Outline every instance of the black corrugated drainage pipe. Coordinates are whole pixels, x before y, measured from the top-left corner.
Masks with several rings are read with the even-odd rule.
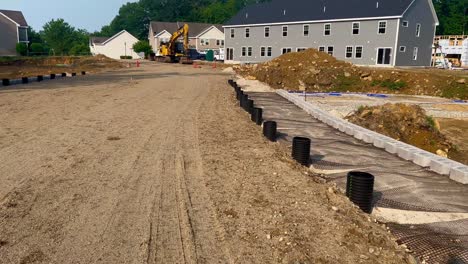
[[[228,82],[229,85],[233,86],[234,81],[231,79],[229,79]]]
[[[254,107],[254,101],[250,99],[247,99],[245,107],[245,110],[250,114],[252,114],[252,111]]]
[[[51,80],[56,78],[56,74],[50,74],[50,78]]]
[[[39,82],[43,81],[43,76],[42,75],[38,75],[37,78],[38,83]]]
[[[371,174],[364,172],[353,171],[348,173],[347,178],[346,193],[347,197],[363,211],[369,214],[372,212],[372,207],[373,193],[375,177]]]
[[[311,141],[309,138],[301,137],[294,137],[293,140],[292,155],[293,159],[297,161],[299,163],[304,166],[308,166],[309,165],[310,153]]]
[[[84,71],[81,72],[82,75],[86,75],[86,72]]]
[[[22,82],[23,84],[27,84],[29,81],[28,77],[22,77]]]
[[[267,121],[263,123],[263,133],[266,138],[273,142],[276,142],[277,127],[277,123],[274,121]]]
[[[251,114],[251,120],[257,124],[257,125],[261,125],[263,120],[262,118],[263,110],[262,108],[258,108],[254,107]]]
[[[76,73],[72,73],[72,77],[75,77],[76,75]]]
[[[243,91],[239,88],[236,92],[236,99],[240,101],[243,95]]]
[[[62,78],[63,77],[66,77],[68,75],[65,73],[61,73]]]
[[[245,108],[245,106],[248,99],[248,95],[246,94],[242,94],[241,98],[240,105],[244,110]]]
[[[10,80],[8,79],[2,79],[2,85],[5,86],[9,86],[10,84]]]

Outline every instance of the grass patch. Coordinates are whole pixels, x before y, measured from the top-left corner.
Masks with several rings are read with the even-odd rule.
[[[435,120],[434,119],[432,116],[426,116],[426,122],[429,127],[434,131],[438,131]]]
[[[403,88],[407,87],[407,83],[403,81],[393,81],[389,79],[388,79],[381,81],[377,80],[373,80],[371,83],[371,86],[376,87],[374,86],[379,86],[385,88],[386,88],[392,91],[397,91],[402,89]]]
[[[336,91],[343,91],[343,92],[352,90],[360,86],[361,82],[360,78],[356,76],[347,77],[343,75],[339,75],[335,81],[335,85]]]
[[[466,84],[462,84],[454,83],[452,84],[446,88],[443,89],[442,92],[441,96],[447,98],[453,99],[458,98],[464,100],[468,100],[468,89]]]

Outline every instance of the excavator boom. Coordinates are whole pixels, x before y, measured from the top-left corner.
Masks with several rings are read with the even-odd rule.
[[[188,24],[184,24],[183,26],[179,28],[176,32],[173,33],[167,45],[161,45],[159,52],[161,59],[167,62],[180,62],[185,64],[189,64],[194,63],[187,57],[189,48],[189,28]],[[183,36],[183,49],[182,53],[177,53],[177,41]]]

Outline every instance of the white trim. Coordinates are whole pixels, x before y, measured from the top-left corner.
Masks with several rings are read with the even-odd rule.
[[[406,46],[400,46],[398,49],[399,52],[404,53],[406,52]],[[403,51],[402,49],[403,47]]]
[[[235,28],[231,28],[229,31],[229,37],[230,39],[234,39],[235,37]]]
[[[267,48],[264,46],[260,46],[260,57],[267,57],[266,55],[267,53]],[[262,56],[262,48],[264,48],[264,55]]]
[[[293,50],[292,47],[285,47],[281,48],[281,55],[287,54],[288,53],[292,53]],[[283,53],[284,48],[285,49],[289,49],[292,51],[285,53]]]
[[[364,47],[362,45],[358,45],[354,47],[354,59],[359,59],[359,60],[363,58],[364,56]],[[357,51],[358,46],[359,47],[361,48],[361,57],[358,58],[356,55]]]
[[[18,27],[22,26],[15,21],[6,15],[4,13],[0,12],[0,15],[2,15],[10,21],[14,23],[17,27]]]
[[[414,47],[413,50],[412,60],[415,61],[419,60],[418,59],[419,48],[418,47]]]
[[[231,47],[230,48],[226,48],[226,52],[225,57],[227,61],[234,61],[235,48]],[[232,51],[232,60],[228,60],[229,54],[228,50],[231,49]]]
[[[417,23],[416,26],[416,37],[418,37],[419,39],[421,32],[421,27],[422,27],[420,23]]]
[[[378,25],[377,34],[380,35],[386,35],[388,27],[388,21],[386,20],[379,20],[377,24]],[[385,22],[385,33],[381,33],[379,32],[380,30],[380,23],[383,23],[381,22]]]
[[[164,30],[158,33],[159,34],[154,35],[154,38],[156,38],[165,33],[167,33],[171,35],[173,35],[166,30]]]
[[[304,24],[302,30],[303,28],[302,33],[303,37],[310,37],[310,24]],[[307,34],[307,35],[304,34],[306,25],[308,27]]]
[[[213,25],[209,27],[200,33],[196,36],[193,38],[200,38],[201,36],[202,35],[206,33],[212,29],[213,29],[213,28],[217,30],[221,33],[224,34],[224,32],[223,32],[216,27],[216,26]]]
[[[246,57],[247,57],[247,47],[245,46],[241,46],[241,51],[240,56],[241,58]],[[245,49],[245,55],[243,55],[244,47]]]
[[[244,30],[244,38],[248,38],[250,38],[251,32],[250,27],[245,27]],[[250,36],[247,37],[247,29],[248,31],[248,35]]]
[[[360,22],[352,22],[352,26],[351,35],[354,35],[352,36],[356,35],[360,35],[360,31],[361,27],[360,26]],[[354,34],[354,24],[358,24],[359,25],[358,30],[358,34]]]
[[[378,64],[378,53],[379,49],[390,49],[391,51],[390,56],[393,56],[393,48],[391,47],[377,47],[376,49],[375,64],[376,66],[383,67],[395,67],[391,64],[393,63],[385,64]],[[383,62],[385,58],[384,56],[383,60]]]
[[[437,26],[441,23],[440,22],[438,18],[437,14],[435,10],[435,8],[433,4],[432,0],[428,0],[432,14],[435,21],[436,26]]]
[[[335,52],[334,45],[330,46],[327,46],[326,49],[326,53],[330,55],[330,56],[334,56]],[[329,49],[330,47],[333,48],[332,54],[329,54]]]
[[[392,65],[394,66],[396,65],[397,53],[398,55],[397,51],[399,39],[399,34],[401,25],[400,24],[400,19],[398,19],[397,22],[397,26],[395,42],[395,48],[394,50],[395,52]]]
[[[404,27],[408,28],[409,26],[409,21],[407,20],[403,20],[401,26]],[[407,25],[405,27],[404,25],[405,21]]]
[[[264,30],[263,34],[264,32],[263,37],[266,38],[270,38],[271,36],[271,27],[270,26],[266,26],[265,25]],[[268,36],[269,37],[265,36],[266,30],[268,27]]]
[[[284,24],[281,28],[281,34],[282,38],[286,38],[289,37],[289,26],[285,25]],[[284,36],[284,28],[286,28],[286,36]]]
[[[332,27],[331,25],[333,24],[329,23],[325,23],[323,29],[323,36],[331,36],[332,34]],[[328,25],[330,26],[329,30],[329,34],[327,35],[325,34],[326,30],[326,26]]]
[[[355,50],[354,46],[346,46],[345,48],[345,52],[344,57],[347,59],[353,59],[354,57],[354,50]],[[348,48],[351,48],[351,57],[347,57],[348,51],[347,52]]]
[[[248,46],[247,49],[247,56],[245,57],[252,57],[253,55],[253,47],[252,46]],[[250,50],[250,56],[249,53],[249,48]]]
[[[270,46],[265,47],[267,48],[266,53],[266,57],[272,57],[273,55],[273,48],[274,47]],[[271,51],[270,55],[268,55],[268,49],[272,50]]]
[[[416,0],[413,0],[410,4],[405,10],[402,15],[402,17],[405,15],[412,6]],[[433,0],[428,0],[431,1]]]
[[[263,26],[284,25],[302,24],[323,23],[337,22],[354,21],[360,21],[375,20],[388,19],[386,20],[402,18],[402,16],[387,16],[385,17],[379,17],[357,18],[338,19],[320,20],[314,20],[302,21],[286,22],[264,23],[251,24],[239,25],[227,25],[222,27],[225,28],[232,28],[250,26],[250,27],[259,26]]]
[[[319,53],[320,52],[326,52],[326,46],[318,46]],[[323,48],[323,51],[320,51],[320,48]]]

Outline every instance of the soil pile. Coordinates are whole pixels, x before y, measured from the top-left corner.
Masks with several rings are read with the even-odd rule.
[[[275,88],[316,92],[349,92],[382,93],[395,93],[438,96],[460,99],[468,99],[468,85],[466,81],[468,75],[464,73],[433,69],[393,69],[358,67],[350,63],[338,60],[332,56],[314,49],[309,49],[305,51],[285,54],[271,61],[261,64],[248,65],[235,67],[236,71],[248,79],[257,79],[270,85]]]
[[[118,61],[109,58],[103,55],[99,55],[95,56],[82,57],[70,56],[46,57],[14,58],[0,60],[0,78],[16,78],[55,73],[78,71],[97,72],[108,69],[115,69],[124,67],[124,65]]]
[[[386,105],[371,107],[367,106],[363,106],[346,118],[351,122],[395,139],[415,146],[438,155],[446,157],[450,157],[455,154],[456,150],[443,134],[439,132],[439,124],[431,117],[427,116],[425,112],[421,107],[416,105],[396,104],[384,104]]]

